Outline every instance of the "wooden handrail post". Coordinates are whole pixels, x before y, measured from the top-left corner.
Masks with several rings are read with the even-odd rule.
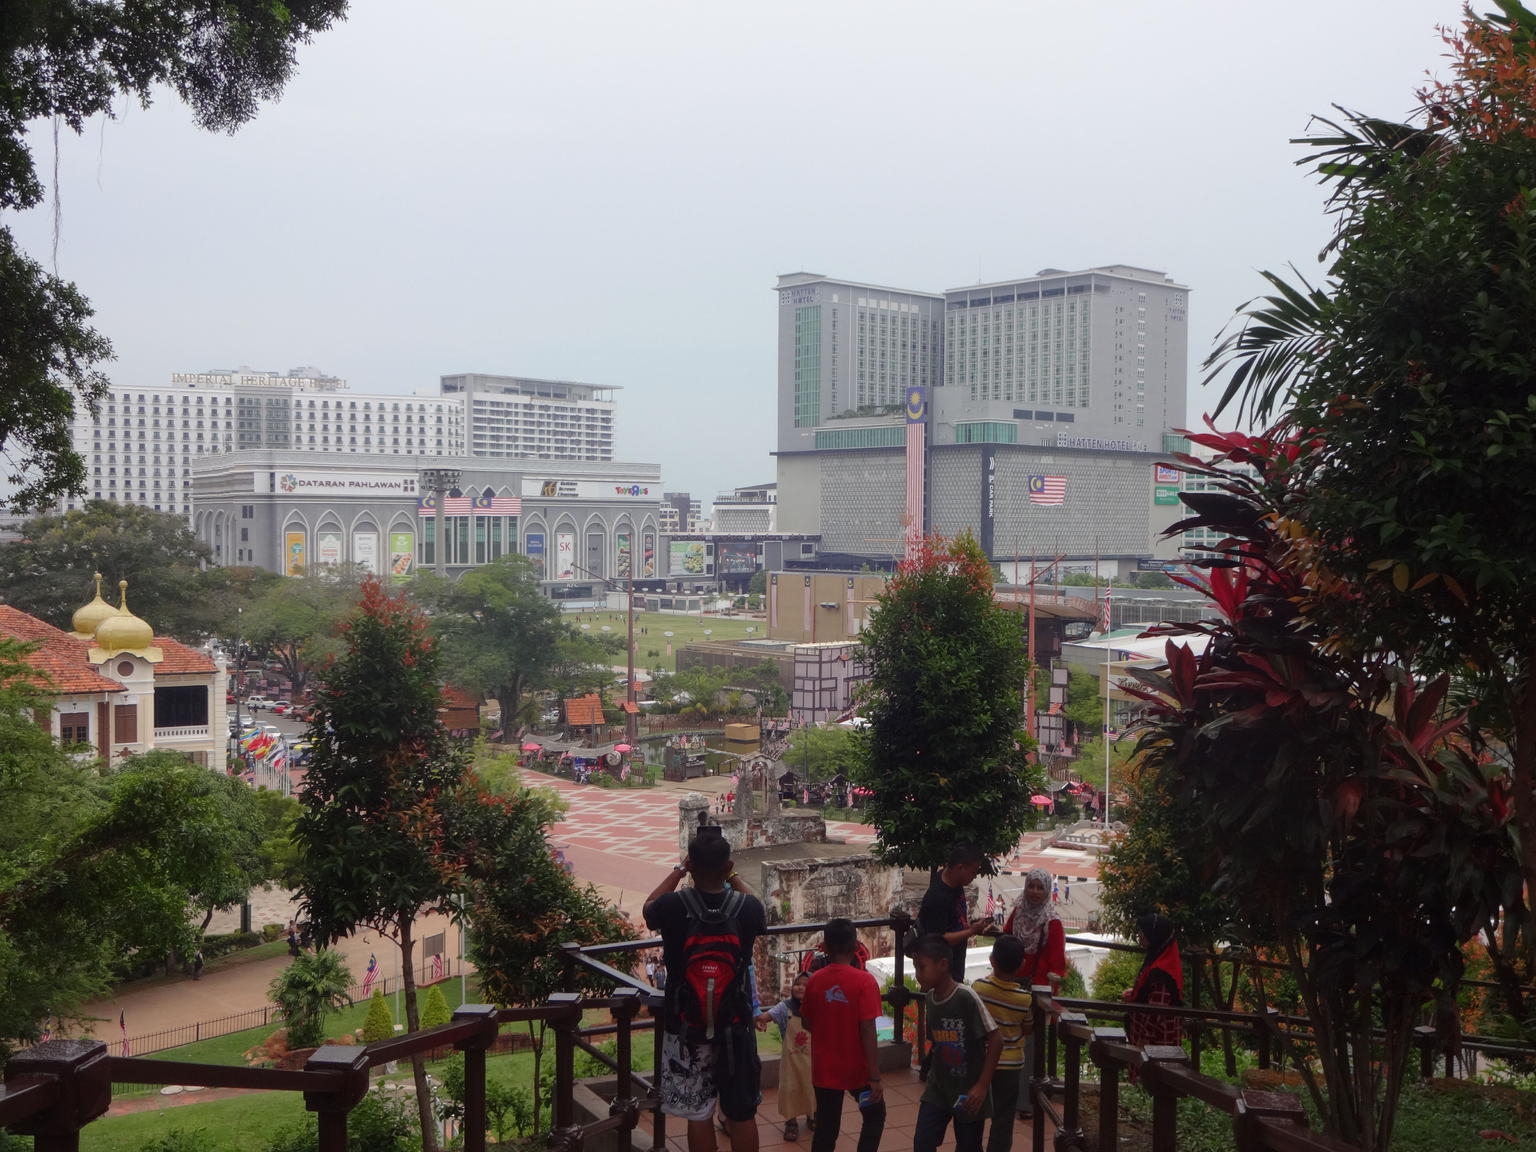
[[[1420,1025],[1413,1030],[1413,1046],[1419,1050],[1419,1080],[1427,1080],[1435,1074],[1435,1025]]]
[[[1290,1093],[1245,1089],[1238,1095],[1233,1114],[1233,1124],[1238,1152],[1265,1152],[1265,1143],[1257,1121],[1261,1119],[1272,1119],[1288,1122],[1302,1128],[1308,1128],[1307,1114],[1300,1098]]]
[[[1182,1047],[1169,1045],[1146,1045],[1142,1050],[1141,1081],[1153,1100],[1152,1152],[1178,1152],[1177,1123],[1178,1094],[1167,1087],[1161,1076],[1162,1069],[1171,1066],[1189,1067],[1189,1056]]]
[[[1123,1028],[1095,1028],[1089,1048],[1089,1054],[1099,1073],[1098,1152],[1116,1152],[1118,1145],[1118,1104],[1120,1069],[1118,1063],[1104,1052],[1104,1045],[1110,1043],[1125,1044],[1126,1034]]]
[[[547,1002],[556,1039],[554,1075],[553,1128],[557,1131],[571,1127],[574,1123],[573,1091],[575,1036],[581,1017],[580,994],[561,992],[552,994]]]
[[[1207,955],[1204,951],[1196,950],[1190,955],[1193,962],[1193,979],[1190,983],[1190,1008],[1197,1011],[1201,1008],[1201,995]],[[1201,1029],[1198,1019],[1186,1020],[1186,1030],[1189,1036],[1193,1066],[1198,1070],[1201,1062]],[[1213,957],[1211,967],[1212,973],[1219,973],[1219,966]]]
[[[366,1095],[369,1084],[369,1060],[366,1048],[326,1044],[312,1053],[306,1062],[304,1070],[340,1073],[340,1087],[334,1092],[304,1092],[306,1110],[317,1113],[318,1127],[318,1152],[347,1152],[348,1142],[347,1122],[349,1113]]]
[[[111,1102],[111,1083],[108,1071],[108,1049],[104,1042],[84,1039],[62,1039],[43,1042],[12,1056],[5,1069],[5,1084],[19,1086],[28,1080],[45,1079],[58,1083],[58,1094],[51,1105],[11,1125],[12,1132],[33,1135],[36,1152],[78,1152],[81,1128],[107,1112]]]
[[[1062,1124],[1055,1137],[1054,1145],[1057,1152],[1081,1148],[1083,1137],[1081,1122],[1080,1077],[1084,1041],[1075,1028],[1066,1032],[1064,1039],[1066,1050]],[[1087,1017],[1080,1013],[1063,1013],[1058,1019],[1058,1028],[1069,1024],[1087,1026]]]
[[[618,1025],[616,1044],[617,1079],[616,1094],[611,1106],[610,1115],[624,1114],[625,1122],[616,1132],[617,1152],[631,1152],[633,1131],[638,1117],[639,1101],[634,1097],[632,1059],[632,1023],[641,1008],[640,994],[637,989],[623,988],[615,991],[613,1013]]]
[[[666,1152],[666,1117],[662,1110],[660,1097],[663,1071],[666,1028],[664,997],[650,1003],[650,1011],[655,1021],[654,1030],[652,1083],[653,1087],[652,1112],[652,1128],[653,1132],[651,1152]]]
[[[914,997],[905,985],[905,950],[907,937],[911,930],[911,915],[904,909],[892,910],[894,941],[894,969],[892,993],[890,999],[893,1009],[893,1041],[897,1044],[903,1043],[905,1027],[905,1006]]]
[[[1045,1128],[1044,1104],[1045,1088],[1049,1081],[1046,1069],[1047,1051],[1047,1033],[1054,1018],[1046,1009],[1052,995],[1050,985],[1032,985],[1032,1029],[1030,1037],[1030,1079],[1027,1089],[1033,1119],[1031,1123],[1033,1152],[1044,1152]]]
[[[486,1054],[497,1038],[499,1027],[496,1007],[484,1004],[463,1004],[452,1014],[453,1023],[475,1022],[478,1026],[476,1033],[455,1043],[455,1049],[465,1054],[463,1128],[464,1152],[484,1152],[487,1140],[486,1087]]]

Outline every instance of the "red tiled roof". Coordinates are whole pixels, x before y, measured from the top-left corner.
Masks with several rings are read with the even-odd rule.
[[[9,605],[0,605],[0,633],[16,639],[38,644],[27,660],[34,668],[47,675],[54,689],[60,693],[97,692],[119,692],[124,690],[122,685],[97,673],[88,662],[89,642],[76,639],[71,635]]]
[[[589,726],[600,725],[604,723],[601,698],[598,694],[594,693],[583,697],[565,700],[567,724],[574,726]]]
[[[640,710],[636,702],[626,700],[621,703],[622,710],[628,714],[639,714]]]
[[[157,636],[153,643],[162,649],[164,660],[154,668],[157,674],[213,673],[217,671],[214,661],[201,651],[187,646],[177,641]]]
[[[458,709],[478,711],[480,701],[477,696],[453,685],[445,685],[442,690],[443,708],[448,709]]]

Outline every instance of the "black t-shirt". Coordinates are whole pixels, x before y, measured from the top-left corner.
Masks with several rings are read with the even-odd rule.
[[[944,884],[941,873],[935,875],[921,902],[917,918],[920,932],[924,934],[936,933],[945,934],[965,929],[969,923],[967,916],[968,908],[964,888]],[[967,941],[951,945],[951,975],[955,980],[963,982],[966,962]]]
[[[688,916],[681,897],[676,891],[661,895],[644,909],[645,920],[649,928],[661,935],[663,942],[663,962],[669,984],[682,979],[685,968],[683,948]],[[765,909],[755,896],[745,895],[737,913],[737,921],[743,944],[745,963],[751,963],[753,943],[766,929]],[[716,909],[723,905],[727,892],[723,890],[714,893],[697,890],[707,908]]]

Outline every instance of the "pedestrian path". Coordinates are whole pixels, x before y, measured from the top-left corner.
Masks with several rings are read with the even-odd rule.
[[[552,832],[552,839],[562,846],[614,855],[637,864],[669,866],[677,862],[679,848],[677,814],[680,796],[694,790],[710,796],[730,789],[729,777],[708,777],[688,782],[686,786],[671,783],[644,789],[599,788],[525,769],[521,774],[525,786],[551,788],[571,804],[569,810]],[[874,829],[856,822],[827,821],[828,838],[854,844],[873,843]]]

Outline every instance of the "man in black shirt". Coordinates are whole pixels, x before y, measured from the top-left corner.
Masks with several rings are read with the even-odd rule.
[[[935,873],[920,905],[917,919],[919,934],[940,934],[951,948],[951,973],[957,981],[964,982],[968,941],[988,928],[992,922],[985,917],[972,920],[968,917],[968,905],[965,890],[975,879],[985,862],[984,854],[974,845],[961,841],[951,849],[946,865]]]
[[[662,1111],[687,1121],[689,1152],[717,1152],[712,1121],[717,1099],[729,1126],[733,1152],[757,1152],[758,1142],[755,1115],[760,1096],[760,1067],[752,1024],[751,991],[743,987],[755,940],[766,930],[765,909],[734,870],[729,844],[717,829],[704,828],[689,842],[688,856],[663,879],[646,899],[643,913],[648,926],[661,935],[667,979],[661,1086]],[[748,1009],[741,1021],[722,1025],[712,1040],[694,1041],[687,1036],[676,1007],[680,983],[687,978],[688,956],[685,944],[690,912],[676,889],[684,876],[693,877],[693,887],[707,909],[719,910],[734,891],[744,894],[734,913],[740,941],[739,970]]]

